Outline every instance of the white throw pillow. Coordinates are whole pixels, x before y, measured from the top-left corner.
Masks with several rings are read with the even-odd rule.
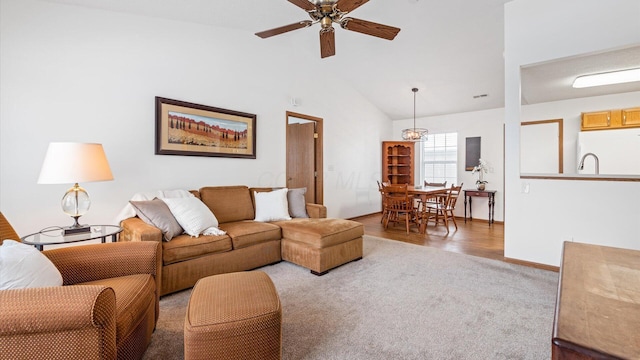
[[[60,286],[64,283],[61,274],[52,262],[44,255],[33,246],[25,244],[12,240],[4,240],[0,249],[0,290],[45,287]]]
[[[284,188],[268,192],[254,192],[255,204],[256,210],[255,221],[266,222],[284,220],[291,220],[289,214],[287,196],[288,188]]]
[[[218,220],[208,207],[199,199],[195,197],[189,197],[187,198],[165,198],[161,199],[166,203],[174,217],[187,234],[191,236],[197,237],[204,232],[208,235],[222,235],[225,233],[218,229]]]

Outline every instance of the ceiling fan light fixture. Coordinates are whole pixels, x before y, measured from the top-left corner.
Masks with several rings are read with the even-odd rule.
[[[616,84],[640,81],[640,68],[630,69],[594,74],[580,76],[575,79],[573,83],[573,88],[582,88]]]
[[[406,141],[418,141],[427,140],[428,130],[423,128],[416,128],[416,94],[419,88],[412,88],[412,92],[414,93],[414,109],[413,124],[413,128],[402,129],[402,139]]]
[[[287,0],[291,3],[307,12],[312,21],[299,22],[259,32],[254,35],[263,38],[267,38],[310,26],[319,22],[321,26],[320,32],[321,58],[323,58],[335,55],[335,41],[334,30],[332,24],[335,23],[340,24],[344,29],[392,41],[401,29],[365,20],[353,18],[344,18],[345,15],[358,8],[370,0]]]

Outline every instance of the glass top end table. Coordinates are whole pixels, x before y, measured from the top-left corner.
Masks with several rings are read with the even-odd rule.
[[[117,242],[117,235],[123,231],[121,227],[114,225],[90,225],[91,231],[68,235],[64,235],[64,228],[60,227],[54,227],[46,228],[38,232],[22,237],[21,241],[26,244],[35,246],[38,250],[42,251],[44,245],[64,244],[69,243],[92,240],[95,239],[100,239],[102,243],[105,243],[107,237],[111,236],[111,242]]]

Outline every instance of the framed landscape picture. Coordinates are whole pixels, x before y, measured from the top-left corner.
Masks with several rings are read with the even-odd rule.
[[[256,115],[159,97],[156,97],[156,154],[165,155],[208,156],[242,158],[256,158]]]

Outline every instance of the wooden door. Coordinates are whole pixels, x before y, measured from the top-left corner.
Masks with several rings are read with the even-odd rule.
[[[310,203],[323,204],[323,179],[322,134],[322,119],[302,114],[286,112],[287,128],[287,142],[286,147],[287,151],[286,168],[286,186],[289,188],[294,188],[307,187],[306,201]]]
[[[305,123],[297,123],[287,124],[287,182],[286,186],[289,188],[298,188],[307,187],[306,198],[307,202],[315,203],[315,168],[314,164],[315,154],[314,138],[315,130],[315,123],[311,122]]]

